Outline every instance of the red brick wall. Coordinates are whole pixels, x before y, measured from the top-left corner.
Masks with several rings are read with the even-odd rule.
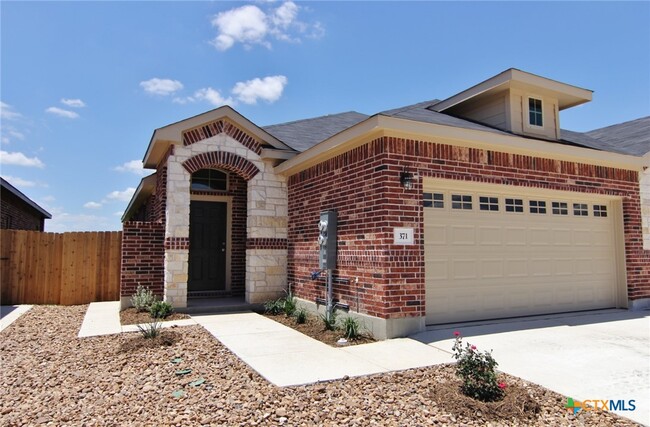
[[[147,287],[160,297],[164,295],[164,223],[129,221],[123,224],[121,274],[121,285],[120,296],[125,297],[132,296],[139,285]]]
[[[620,196],[625,197],[623,202],[629,298],[649,297],[650,252],[642,249],[641,223],[638,178],[636,172],[568,162],[425,142],[383,137],[328,160],[289,177],[289,249],[288,280],[297,295],[310,300],[325,296],[324,280],[309,280],[309,272],[317,268],[317,223],[320,210],[337,209],[339,216],[339,242],[338,269],[334,271],[335,278],[346,279],[335,284],[335,298],[364,313],[384,318],[391,318],[424,315],[424,253],[422,242],[421,180],[416,180],[412,190],[404,190],[399,183],[400,172],[405,168],[424,177],[428,177]],[[394,227],[414,227],[416,245],[404,246],[392,244]]]
[[[0,195],[0,200],[1,228],[6,229],[23,230],[40,231],[44,231],[44,217],[23,201],[8,191],[3,190]]]

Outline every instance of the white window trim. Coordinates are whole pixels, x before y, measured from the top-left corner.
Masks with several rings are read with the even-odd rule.
[[[526,120],[525,122],[527,127],[533,129],[544,129],[546,124],[547,120],[544,113],[544,100],[541,96],[533,94],[527,94],[526,97]],[[530,123],[530,99],[539,100],[541,103],[542,126],[535,125]]]

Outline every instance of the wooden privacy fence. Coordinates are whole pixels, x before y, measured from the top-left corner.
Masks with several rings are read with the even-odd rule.
[[[100,301],[120,300],[121,232],[89,232],[47,233],[31,231],[0,230],[0,301],[2,305],[21,304],[49,304],[72,305]]]

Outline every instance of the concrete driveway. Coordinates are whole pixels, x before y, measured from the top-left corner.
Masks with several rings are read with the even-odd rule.
[[[499,364],[499,370],[533,382],[577,400],[635,400],[636,409],[632,411],[614,411],[618,414],[650,426],[650,312],[630,312],[626,310],[600,310],[587,312],[512,319],[505,321],[489,321],[431,327],[426,331],[410,337],[427,344],[448,351],[453,347],[453,331],[460,331],[466,342],[476,345],[480,351],[493,349],[493,356]],[[558,406],[558,411],[566,410]]]

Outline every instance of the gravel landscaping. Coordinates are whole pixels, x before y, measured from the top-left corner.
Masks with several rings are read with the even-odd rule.
[[[309,314],[305,323],[301,324],[297,323],[295,317],[287,316],[283,314],[274,315],[268,314],[263,314],[268,318],[298,331],[315,339],[332,346],[336,346],[339,339],[344,337],[344,333],[341,329],[333,330],[329,330],[325,329],[323,321],[319,318],[312,314]],[[347,340],[347,345],[354,345],[368,343],[376,341],[366,332],[361,331],[360,336],[355,339],[351,339]]]
[[[125,325],[144,324],[153,322],[155,319],[151,317],[150,313],[146,311],[141,312],[132,307],[124,310],[120,311],[120,324]],[[184,313],[174,312],[160,321],[169,321],[187,319],[191,317]]]
[[[477,425],[533,425],[628,426],[637,424],[606,412],[581,411],[576,418],[564,409],[565,397],[540,387],[509,376],[502,376],[508,385],[505,401],[489,404],[476,402],[461,395],[451,366],[447,365],[290,388],[278,388],[267,382],[236,357],[200,326],[177,327],[164,330],[156,340],[144,340],[139,333],[131,333],[79,339],[77,335],[87,306],[36,306],[0,334],[1,377],[0,426],[52,425],[171,426],[216,425],[358,426]]]

